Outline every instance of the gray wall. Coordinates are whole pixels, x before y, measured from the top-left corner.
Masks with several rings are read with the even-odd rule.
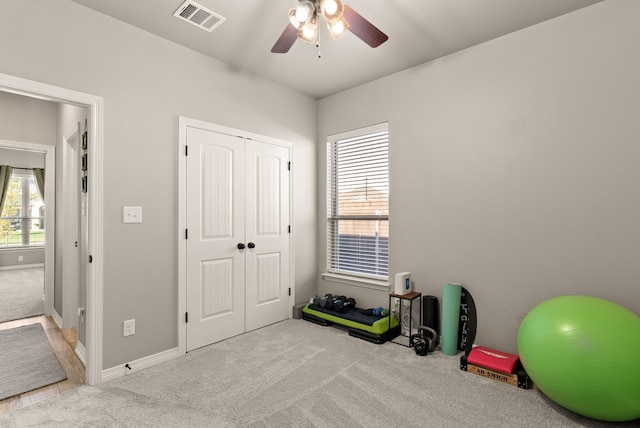
[[[185,116],[293,142],[294,218],[295,250],[295,294],[305,299],[316,291],[315,161],[316,102],[311,98],[243,72],[66,0],[42,0],[35,8],[31,2],[3,1],[0,17],[0,40],[13,40],[21,43],[0,43],[0,72],[104,97],[104,333],[104,369],[176,347],[178,343],[177,271],[178,167],[178,116]],[[145,222],[134,229],[121,223],[121,208],[126,205],[143,206]],[[136,335],[122,338],[122,320],[136,318]]]
[[[22,96],[9,93],[0,93],[0,140],[8,140],[16,142],[24,142],[52,146],[56,146],[56,103]],[[44,162],[40,160],[42,167],[44,167]],[[2,42],[2,45],[11,43]]]
[[[22,249],[0,250],[0,269],[9,268],[18,268],[21,266],[44,265],[44,249],[37,248],[39,249]],[[23,261],[19,261],[19,257],[23,257]]]
[[[638,193],[640,154],[640,54],[640,2],[633,0],[610,0],[321,100],[319,104],[318,141],[326,141],[326,135],[389,120],[391,172],[390,251],[392,272],[411,271],[418,291],[441,298],[443,282],[461,281],[475,298],[479,321],[477,343],[515,353],[519,323],[531,308],[547,299],[564,294],[584,294],[605,298],[640,313],[640,200]],[[355,296],[365,306],[386,305],[387,293],[320,280],[319,293],[331,292]],[[325,214],[325,178],[319,177],[318,218]],[[325,171],[325,144],[318,144],[319,171]],[[326,266],[322,244],[319,250],[319,270]],[[319,221],[318,236],[325,236],[324,223]]]

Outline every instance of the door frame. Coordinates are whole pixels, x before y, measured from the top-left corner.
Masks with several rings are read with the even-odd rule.
[[[193,127],[228,135],[237,136],[288,148],[290,152],[289,158],[293,159],[293,144],[287,141],[203,121],[179,115],[178,166],[179,187],[178,192],[178,226],[177,231],[178,249],[178,349],[180,353],[187,353],[186,333],[187,329],[185,316],[187,300],[187,284],[186,280],[187,268],[187,243],[185,237],[185,231],[187,227],[187,215],[186,211],[187,201],[187,189],[186,176],[187,170],[186,151],[187,127]],[[294,205],[293,192],[294,186],[293,173],[289,178],[289,218],[291,226],[291,232],[289,236],[289,269],[291,292],[289,310],[289,319],[293,318],[293,303],[295,299],[294,232]]]
[[[79,233],[79,185],[79,160],[78,153],[80,146],[81,134],[78,126],[62,135],[62,148],[61,152],[63,169],[62,184],[64,198],[62,202],[63,225],[62,284],[63,293],[61,318],[63,328],[78,328],[79,286],[79,261],[80,256],[77,250],[80,238]],[[70,175],[66,171],[73,171]]]
[[[102,383],[103,349],[103,207],[103,115],[103,98],[93,95],[0,73],[0,91],[58,103],[65,103],[87,108],[89,125],[88,138],[92,155],[88,157],[88,211],[88,251],[94,261],[88,265],[87,284],[86,332],[86,358],[85,379],[87,384],[96,385]],[[53,250],[45,254],[45,264],[54,265]],[[51,311],[53,307],[53,278],[50,278],[51,307],[45,309]],[[54,232],[55,224],[45,223],[46,231]],[[49,191],[46,187],[45,197],[55,193],[53,189]],[[54,244],[53,238],[46,243]],[[49,184],[54,180],[48,180]]]

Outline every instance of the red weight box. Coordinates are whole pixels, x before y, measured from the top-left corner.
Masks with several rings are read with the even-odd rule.
[[[508,374],[512,374],[516,371],[519,361],[519,356],[480,346],[477,346],[472,349],[467,358],[467,362],[473,365]]]

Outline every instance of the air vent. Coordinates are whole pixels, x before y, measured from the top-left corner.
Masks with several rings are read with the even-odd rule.
[[[211,32],[227,19],[192,1],[187,0],[177,9],[174,15],[176,17],[209,32]]]

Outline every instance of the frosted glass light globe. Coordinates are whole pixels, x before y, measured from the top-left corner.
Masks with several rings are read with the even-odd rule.
[[[336,1],[334,0],[328,0],[324,2],[324,9],[326,14],[331,15],[335,14],[337,12],[338,6]]]

